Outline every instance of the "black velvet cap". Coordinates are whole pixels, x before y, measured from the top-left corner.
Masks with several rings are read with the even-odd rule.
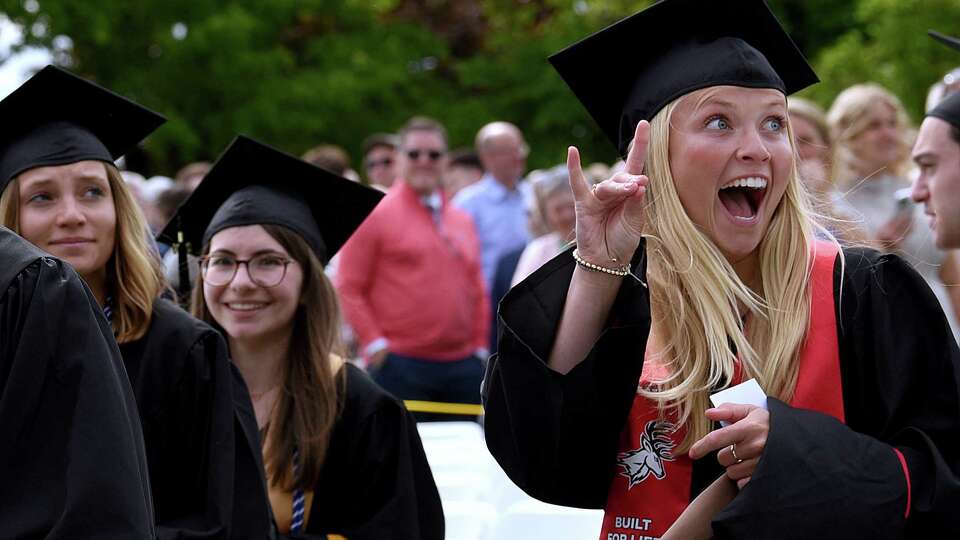
[[[164,117],[127,99],[58,67],[48,65],[0,102],[0,117],[4,126],[0,133],[0,192],[20,173],[36,167],[69,164],[84,160],[96,160],[111,163],[120,157],[166,121]]]
[[[637,124],[642,120],[649,120],[669,102],[692,91],[713,86],[726,85],[756,88],[774,88],[788,95],[818,82],[817,76],[763,0],[663,0],[646,9],[620,21],[572,45],[550,57],[550,61],[621,155],[625,155]]]
[[[244,136],[238,136],[221,155],[190,197],[183,203],[158,237],[162,242],[179,243],[181,235],[191,253],[198,254],[215,233],[231,227],[260,224],[270,224],[284,226],[299,234],[311,247],[321,262],[327,263],[383,197],[383,193],[343,178],[286,153]]]
[[[928,35],[940,42],[956,50],[960,51],[960,39],[942,34],[933,30],[928,30]]]

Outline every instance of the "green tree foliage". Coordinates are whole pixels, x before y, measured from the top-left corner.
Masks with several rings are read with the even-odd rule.
[[[826,107],[842,89],[855,83],[876,82],[898,95],[916,123],[923,118],[925,101],[929,87],[951,69],[960,65],[960,55],[926,36],[927,29],[934,29],[952,35],[960,34],[960,3],[955,0],[860,0],[850,15],[854,28],[838,37],[836,41],[815,57],[818,72],[823,82],[808,93]]]
[[[616,159],[615,152],[545,59],[555,51],[649,4],[651,0],[177,0],[99,0],[95,3],[75,0],[0,0],[0,6],[10,19],[28,29],[25,45],[42,45],[58,51],[57,61],[81,74],[164,113],[170,121],[148,140],[140,169],[150,174],[172,174],[181,164],[198,159],[211,159],[237,133],[245,133],[297,154],[323,141],[347,147],[359,167],[360,143],[368,133],[395,129],[415,113],[436,117],[448,126],[453,146],[471,145],[476,130],[485,122],[504,118],[521,126],[532,146],[530,167],[548,166],[564,160],[566,145],[578,144],[588,161]],[[960,56],[924,37],[926,27],[952,31],[960,27],[960,4],[954,0],[769,0],[770,5],[814,63],[825,82],[807,93],[826,106],[840,89],[857,81],[876,80],[900,94],[913,113],[919,115],[926,87],[960,61]]]
[[[165,114],[170,121],[146,142],[150,172],[172,174],[182,164],[195,159],[211,159],[237,133],[249,134],[296,154],[322,142],[338,143],[358,154],[361,140],[371,132],[394,129],[416,112],[444,117],[459,95],[439,67],[448,62],[448,44],[436,34],[406,19],[389,20],[386,11],[395,8],[394,3],[351,0],[276,0],[225,2],[218,0],[98,1],[96,10],[86,2],[48,0],[38,3],[6,2],[5,13],[28,30],[42,25],[44,32],[30,34],[27,43],[52,46],[57,36],[69,36],[72,43],[67,65],[77,72]]]
[[[838,36],[856,27],[857,22],[851,18],[859,0],[767,0],[768,4],[776,14],[799,48],[810,58],[823,48],[831,46]]]

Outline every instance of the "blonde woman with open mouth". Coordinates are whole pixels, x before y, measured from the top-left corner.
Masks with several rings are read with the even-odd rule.
[[[787,116],[786,96],[818,81],[813,72],[762,0],[665,0],[558,53],[550,60],[626,160],[626,171],[588,189],[575,147],[569,150],[568,163],[577,209],[576,244],[516,286],[501,303],[499,354],[489,362],[483,389],[488,446],[510,477],[529,494],[551,503],[606,510],[600,538],[662,537],[706,487],[725,482],[734,496],[713,518],[708,535],[718,538],[890,538],[952,537],[960,533],[957,503],[960,492],[960,367],[957,348],[938,303],[922,280],[902,259],[867,249],[842,247],[815,221],[797,172],[797,151]],[[760,406],[736,402],[710,407],[711,394],[754,378],[767,397]]]

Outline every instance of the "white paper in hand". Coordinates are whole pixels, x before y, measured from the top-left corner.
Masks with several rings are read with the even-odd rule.
[[[718,407],[725,403],[753,405],[767,410],[766,400],[767,396],[754,378],[750,380],[711,395],[710,400],[714,407]],[[721,422],[722,427],[729,424],[726,422]]]

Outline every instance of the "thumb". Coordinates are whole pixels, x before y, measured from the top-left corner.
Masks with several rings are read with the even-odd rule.
[[[625,161],[626,171],[631,174],[638,175],[643,174],[647,158],[650,129],[649,121],[641,120],[636,127],[632,147]]]

